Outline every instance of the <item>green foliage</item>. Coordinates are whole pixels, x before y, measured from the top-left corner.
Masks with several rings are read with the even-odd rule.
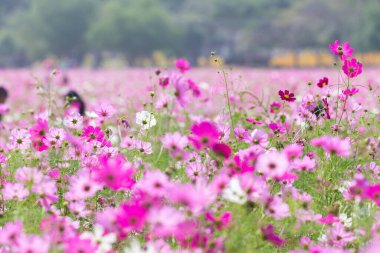
[[[194,62],[200,56],[208,56],[211,51],[215,51],[228,62],[251,64],[266,64],[274,49],[298,49],[303,48],[326,49],[325,45],[336,39],[350,41],[353,46],[369,51],[380,50],[379,21],[380,8],[377,0],[322,0],[318,1],[308,0],[236,0],[110,0],[106,1],[96,0],[67,0],[63,1],[41,0],[2,0],[0,7],[0,65],[24,65],[51,55],[71,58],[80,61],[85,53],[95,53],[99,55],[104,51],[125,56],[133,61],[140,57],[148,57],[156,50],[161,50],[170,55],[187,57]]]
[[[79,1],[75,0],[56,1],[44,0],[33,0],[27,8],[18,10],[9,18],[8,23],[9,27],[13,32],[14,38],[18,46],[26,51],[27,55],[33,59],[44,57],[51,54],[61,57],[68,56],[75,56],[84,52],[85,48],[84,33],[87,31],[95,10],[94,0],[83,0]]]
[[[160,49],[168,52],[175,47],[179,36],[179,31],[175,27],[170,19],[169,14],[157,1],[151,0],[132,0],[128,1],[122,0],[114,0],[106,3],[100,10],[100,18],[95,21],[92,26],[87,35],[89,44],[93,46],[94,49],[115,51],[118,52],[124,52],[133,59],[140,56],[144,57],[149,56],[156,50]]]

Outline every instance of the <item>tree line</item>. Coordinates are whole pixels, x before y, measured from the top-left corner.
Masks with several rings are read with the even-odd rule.
[[[71,60],[74,65],[80,63],[88,53],[100,60],[102,53],[125,57],[132,66],[142,57],[151,57],[154,52],[159,51],[171,57],[185,57],[194,62],[201,56],[208,56],[212,50],[231,64],[267,65],[271,56],[279,50],[325,49],[325,45],[337,39],[350,41],[355,48],[360,48],[366,51],[380,51],[380,6],[376,0],[242,0],[75,0],[1,0],[0,9],[0,66],[26,66],[50,56]]]

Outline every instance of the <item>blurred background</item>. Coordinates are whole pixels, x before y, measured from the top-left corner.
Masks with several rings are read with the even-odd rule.
[[[368,65],[380,65],[380,0],[0,0],[0,67],[5,68],[24,67],[47,61],[59,62],[62,67],[87,67],[96,68],[132,66],[167,66],[175,57],[186,57],[193,65],[204,66],[210,64],[209,57],[211,52],[215,52],[228,64],[242,66],[279,67],[311,67],[330,66],[334,60],[328,52],[328,45],[336,39],[343,41],[349,41],[359,54],[358,58]]]

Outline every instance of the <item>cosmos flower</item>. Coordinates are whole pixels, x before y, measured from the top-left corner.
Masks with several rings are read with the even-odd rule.
[[[350,78],[356,77],[362,73],[362,63],[361,63],[356,59],[354,58],[350,60],[345,60],[343,65],[342,68],[343,72]]]
[[[89,142],[95,141],[102,142],[103,142],[105,134],[101,129],[101,128],[97,126],[95,127],[90,125],[90,126],[85,127],[83,131],[82,136],[83,137]]]
[[[256,167],[257,171],[261,172],[262,173],[266,176],[273,179],[278,178],[279,178],[285,174],[289,167],[289,164],[288,159],[285,154],[277,152],[278,151],[273,151],[271,152],[267,152],[259,156],[257,160]]]
[[[73,237],[64,242],[64,245],[65,253],[79,253],[77,252],[86,253],[92,253],[97,252],[98,248],[99,247],[95,244],[89,239],[82,239],[78,237]]]
[[[350,43],[348,42],[344,42],[342,46],[339,41],[340,40],[335,40],[335,42],[334,43],[329,45],[329,47],[332,53],[337,56],[342,60],[344,60],[352,56],[354,49],[350,47]]]
[[[15,149],[25,150],[28,149],[31,143],[31,135],[29,132],[29,131],[22,129],[12,129],[10,137],[10,146]]]
[[[181,73],[184,73],[191,69],[190,64],[187,60],[183,58],[180,58],[176,60],[175,65],[178,70],[180,70]]]
[[[192,135],[190,137],[189,135],[189,140],[193,143],[196,148],[199,149],[212,146],[213,145],[218,141],[220,135],[218,130],[215,125],[214,126],[211,122],[205,121],[202,122],[198,124],[194,124],[191,128]]]
[[[102,226],[98,225],[96,225],[94,229],[93,233],[86,231],[79,236],[83,239],[89,239],[91,240],[93,244],[98,245],[98,247],[96,253],[106,253],[112,250],[112,244],[117,241],[115,240],[117,239],[115,234],[113,233],[106,233],[106,232]]]
[[[346,96],[346,97],[355,95],[356,94],[359,92],[359,89],[355,88],[351,88],[353,89],[346,89],[341,92]]]
[[[112,105],[108,104],[106,104],[102,103],[96,107],[94,111],[98,115],[98,119],[103,122],[104,121],[110,118],[114,115],[116,111],[114,107]]]
[[[324,77],[318,81],[317,85],[319,88],[323,88],[329,84],[329,79],[326,77]]]
[[[95,180],[107,186],[116,191],[118,190],[129,189],[133,186],[135,182],[133,178],[135,171],[131,164],[125,162],[124,158],[122,156],[118,156],[111,158],[107,156],[99,157],[99,165],[94,168]]]
[[[242,204],[246,203],[248,199],[248,197],[246,193],[242,188],[241,186],[238,178],[234,177],[235,178],[232,178],[225,190],[223,192],[223,198],[231,202]]]
[[[289,102],[294,102],[296,99],[294,93],[292,93],[287,90],[283,91],[281,89],[278,93],[282,101],[283,100]]]
[[[276,234],[274,230],[274,226],[271,224],[261,228],[261,231],[264,238],[266,240],[272,244],[278,247],[281,247],[285,245],[286,241]]]
[[[145,130],[149,129],[153,127],[157,124],[157,122],[153,114],[147,111],[142,111],[137,113],[136,114],[136,124],[137,124],[142,127],[141,128]]]
[[[346,158],[350,156],[351,152],[350,145],[351,147],[350,141],[347,139],[342,139],[338,137],[324,136],[316,138],[315,138],[310,141],[310,144],[314,146],[320,147],[325,150],[325,151],[327,155],[331,155],[331,154],[340,156]]]
[[[83,117],[77,112],[74,112],[70,114],[65,116],[64,121],[64,125],[69,128],[75,129],[79,129],[82,128],[83,121]]]
[[[28,189],[25,189],[23,184],[19,183],[7,183],[4,185],[4,189],[2,191],[4,200],[20,200],[20,201],[26,198],[29,194],[29,193]]]

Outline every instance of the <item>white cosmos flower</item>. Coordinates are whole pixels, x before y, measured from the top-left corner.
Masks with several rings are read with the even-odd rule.
[[[136,114],[136,124],[140,125],[144,130],[146,130],[156,125],[157,123],[157,122],[153,114],[147,111],[142,111],[137,113]]]
[[[146,249],[144,249],[137,240],[133,240],[130,245],[130,246],[124,249],[124,253],[157,253],[157,252],[151,244],[147,244],[146,247]]]
[[[341,213],[340,215],[339,213],[339,218],[342,222],[345,227],[350,228],[352,225],[352,218],[348,217],[347,214],[343,213]]]
[[[108,252],[113,249],[112,248],[112,244],[116,241],[116,237],[115,233],[112,233],[104,234],[104,230],[102,226],[96,225],[94,229],[93,233],[92,233],[88,231],[84,232],[81,236],[81,238],[85,239],[89,239],[94,243],[98,245],[98,249],[97,249],[96,253],[104,253]]]
[[[246,193],[242,188],[238,179],[237,178],[233,178],[230,182],[226,188],[223,193],[223,198],[229,201],[236,203],[242,204],[246,203],[248,198]]]

